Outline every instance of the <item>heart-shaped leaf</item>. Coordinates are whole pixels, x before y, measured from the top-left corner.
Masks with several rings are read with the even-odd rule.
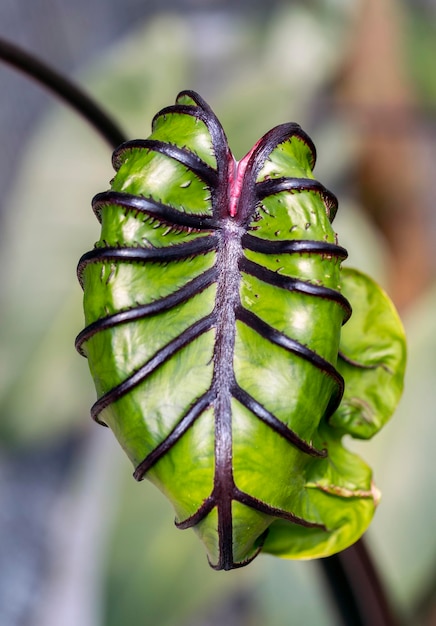
[[[156,114],[150,139],[129,141],[114,152],[113,163],[117,172],[110,191],[97,195],[92,205],[103,229],[95,249],[81,257],[78,273],[84,289],[86,327],[77,340],[77,349],[87,356],[99,398],[92,408],[93,419],[110,426],[135,466],[135,478],[150,478],[174,504],[179,529],[193,527],[206,545],[210,564],[217,569],[230,569],[247,564],[262,550],[292,558],[322,557],[351,545],[368,527],[378,497],[367,465],[342,447],[341,437],[348,427],[337,411],[344,392],[344,380],[337,366],[342,326],[352,314],[350,304],[342,292],[341,263],[348,253],[338,245],[331,224],[337,208],[336,198],[314,179],[315,147],[297,124],[284,124],[268,132],[239,163],[233,158],[222,127],[208,105],[195,92],[181,92],[175,104]],[[392,397],[399,398],[404,358],[404,337],[390,303],[381,302],[384,331],[394,324],[400,355],[392,366],[398,370]],[[368,386],[353,383],[353,388],[365,402]],[[368,368],[357,366],[352,352],[353,368],[366,377]],[[390,401],[381,421],[385,421],[395,402]],[[367,337],[378,346],[377,332]]]

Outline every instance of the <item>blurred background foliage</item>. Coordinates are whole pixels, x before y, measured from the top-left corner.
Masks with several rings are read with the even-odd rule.
[[[436,4],[430,0],[403,2],[392,0],[232,1],[218,0],[110,0],[9,0],[0,5],[0,35],[10,38],[75,78],[109,110],[131,138],[148,136],[152,116],[185,88],[195,89],[209,102],[223,124],[236,157],[241,158],[264,132],[280,122],[295,120],[311,135],[318,149],[317,178],[338,195],[341,204],[335,224],[340,243],[349,249],[349,263],[379,279],[399,307],[409,337],[409,364],[404,398],[393,420],[373,442],[353,446],[374,466],[375,479],[385,495],[366,539],[404,624],[436,625],[436,474],[434,466],[435,415],[436,291],[434,286],[436,225],[434,207],[436,73],[432,70],[436,51]],[[108,187],[112,174],[109,149],[89,127],[45,93],[9,69],[0,66],[0,203],[0,626],[117,626],[124,624],[195,626],[334,625],[339,622],[316,562],[290,562],[262,556],[246,569],[227,573],[213,573],[194,534],[175,530],[171,508],[150,484],[134,482],[129,464],[107,431],[94,425],[87,415],[95,396],[86,363],[73,350],[74,337],[82,327],[81,292],[74,273],[77,260],[98,238],[98,225],[90,208],[90,197]]]

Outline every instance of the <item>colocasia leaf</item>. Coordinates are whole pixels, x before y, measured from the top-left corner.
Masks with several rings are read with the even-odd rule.
[[[110,190],[94,197],[93,208],[102,228],[100,242],[80,260],[78,272],[83,289],[86,326],[76,341],[79,351],[87,356],[99,398],[91,410],[95,420],[110,427],[135,466],[134,478],[152,480],[174,505],[178,528],[193,528],[205,544],[212,567],[229,570],[249,563],[261,550],[285,557],[308,558],[327,556],[356,542],[369,524],[379,497],[370,470],[361,459],[344,448],[340,440],[345,433],[368,438],[388,419],[401,393],[405,356],[404,334],[396,312],[380,288],[362,274],[340,271],[347,252],[338,245],[331,224],[337,208],[336,198],[312,177],[316,148],[297,124],[284,124],[268,132],[238,164],[232,156],[223,129],[208,105],[193,91],[179,94],[176,104],[157,113],[149,139],[126,142],[116,150],[112,161],[117,172]]]

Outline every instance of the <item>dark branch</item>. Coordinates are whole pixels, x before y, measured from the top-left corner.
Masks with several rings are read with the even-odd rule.
[[[326,582],[335,601],[341,620],[342,626],[398,626],[399,623],[390,605],[384,588],[364,539],[360,539],[357,543],[338,554],[318,560],[326,579]]]
[[[125,134],[90,96],[68,79],[30,53],[7,41],[0,38],[0,59],[22,72],[46,88],[71,107],[91,124],[96,131],[101,134],[111,147],[115,148],[126,140]]]

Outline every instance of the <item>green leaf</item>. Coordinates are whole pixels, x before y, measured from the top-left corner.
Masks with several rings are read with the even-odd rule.
[[[99,398],[90,411],[96,421],[110,426],[134,465],[136,479],[149,478],[173,502],[178,528],[193,528],[205,544],[211,565],[216,569],[230,569],[248,564],[262,550],[290,558],[316,558],[341,550],[356,540],[367,529],[378,498],[368,466],[342,447],[341,437],[347,428],[333,429],[329,420],[341,401],[345,383],[337,367],[341,330],[351,313],[346,287],[357,304],[357,328],[374,310],[372,299],[360,287],[359,274],[341,274],[341,263],[348,253],[338,245],[331,223],[337,210],[337,199],[312,176],[316,148],[297,124],[283,124],[269,131],[239,163],[234,159],[219,121],[199,95],[186,91],[154,117],[151,137],[122,144],[112,156],[116,173],[111,190],[95,196],[92,207],[102,226],[100,241],[79,262],[78,274],[83,287],[86,327],[77,340],[78,351],[87,356]],[[341,359],[367,381],[374,364],[356,367],[352,352]],[[388,362],[391,379],[397,384],[402,377],[401,362]],[[386,337],[370,336],[372,351],[385,353]],[[385,310],[387,299],[376,311]]]
[[[369,438],[379,431],[391,416],[402,394],[406,360],[406,345],[404,329],[395,308],[386,294],[371,278],[356,270],[344,269],[342,276],[343,293],[351,303],[353,310],[353,315],[343,329],[340,342],[338,368],[345,380],[345,391],[341,404],[330,420],[330,424],[357,438]]]

